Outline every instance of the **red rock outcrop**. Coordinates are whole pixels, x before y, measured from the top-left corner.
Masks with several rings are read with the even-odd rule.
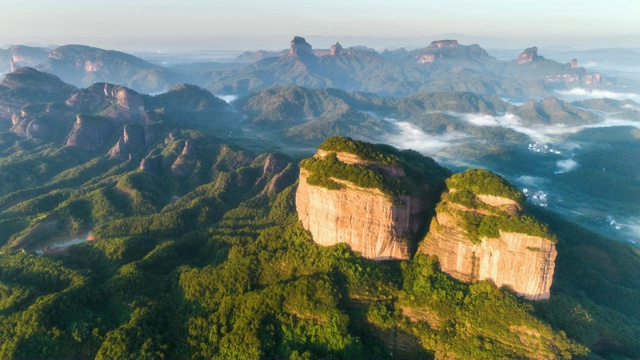
[[[77,115],[77,118],[73,128],[67,139],[67,145],[70,146],[77,147],[86,151],[95,151],[103,147],[113,132],[113,125],[105,119],[98,117],[82,115]]]
[[[268,183],[262,191],[262,195],[267,195],[276,194],[280,192],[290,185],[294,183],[297,177],[297,173],[294,168],[290,163],[288,166],[274,176]]]
[[[118,158],[124,161],[130,159],[144,151],[146,149],[145,136],[145,132],[143,127],[139,125],[130,125],[128,124],[124,126],[123,133],[116,144],[108,152],[111,158]]]
[[[341,46],[339,42],[338,42],[332,46],[330,50],[330,55],[333,56],[337,56],[342,55],[344,54],[344,50],[342,46]]]
[[[195,152],[195,148],[192,144],[190,140],[186,140],[181,155],[177,157],[175,161],[172,165],[171,170],[172,175],[177,176],[184,176],[192,173],[196,166],[196,161],[193,155]]]
[[[153,173],[160,173],[162,167],[162,163],[163,157],[158,155],[156,156],[152,156],[145,158],[141,161],[139,169],[142,171]]]
[[[583,76],[582,80],[584,85],[593,85],[600,84],[602,79],[601,78],[601,74],[599,73],[595,73],[591,74],[588,74],[584,76]]]
[[[295,36],[291,42],[289,54],[291,56],[297,56],[308,55],[312,53],[312,46],[306,42],[306,41],[303,37]]]
[[[532,62],[537,60],[539,57],[537,53],[537,47],[532,47],[524,50],[519,56],[517,60],[516,60],[518,64],[523,64]]]
[[[413,250],[411,240],[425,224],[427,208],[432,202],[423,190],[430,188],[431,184],[421,183],[404,195],[392,196],[375,187],[362,187],[346,180],[330,177],[331,181],[340,184],[340,189],[335,189],[311,184],[307,181],[312,174],[305,168],[301,167],[296,198],[296,206],[299,218],[304,228],[311,232],[314,240],[318,244],[328,246],[343,242],[348,244],[354,251],[362,253],[364,257],[377,260],[394,259],[409,259]],[[366,161],[353,153],[343,151],[323,150],[322,146],[313,158],[323,161],[337,161],[345,165],[365,168],[386,178],[391,182],[396,181],[391,179],[406,178],[404,168],[397,166],[390,166],[371,161]],[[354,149],[367,143],[352,142]],[[411,183],[411,179],[400,179],[400,183],[405,180]],[[395,155],[385,155],[391,157]]]
[[[437,214],[430,227],[429,232],[421,244],[418,251],[427,254],[437,256],[442,271],[461,281],[470,282],[489,280],[499,287],[505,286],[511,289],[517,294],[531,300],[549,299],[557,253],[554,241],[546,238],[519,233],[499,230],[499,236],[492,238],[483,237],[480,241],[473,241],[471,236],[466,232],[463,220],[455,212],[462,210],[488,215],[489,211],[482,209],[468,209],[461,205],[448,203],[443,199],[444,204],[438,206]],[[515,202],[508,199],[491,196],[479,196],[478,200],[510,212],[517,210]]]
[[[459,46],[459,44],[457,40],[440,40],[438,41],[434,41],[430,43],[429,47],[434,47],[438,48],[447,47],[455,47]]]
[[[338,190],[330,190],[323,187],[310,185],[306,182],[309,174],[306,170],[301,169],[296,198],[296,207],[304,228],[311,232],[315,242],[321,245],[328,246],[343,242],[349,244],[353,250],[361,253],[364,257],[377,260],[396,259],[407,259],[411,258],[410,247],[406,239],[414,235],[423,226],[426,205],[425,200],[418,197],[402,196],[397,201],[393,201],[376,189],[362,188],[346,182],[341,182],[346,188]]]
[[[136,92],[130,89],[116,85],[104,83],[97,83],[79,92],[66,101],[67,105],[73,108],[80,113],[95,113],[99,112],[102,116],[118,120],[124,122],[140,124],[145,120],[144,114],[145,110],[144,103],[141,96]]]

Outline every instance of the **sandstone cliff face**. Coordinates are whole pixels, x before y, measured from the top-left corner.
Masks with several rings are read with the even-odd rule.
[[[77,147],[86,151],[95,151],[101,148],[112,134],[113,129],[113,125],[109,122],[99,117],[81,115],[77,115],[77,118],[73,128],[67,139],[67,145],[70,146]]]
[[[330,55],[333,56],[339,56],[344,54],[344,50],[342,46],[341,46],[339,42],[338,42],[330,47]]]
[[[472,242],[455,216],[440,211],[431,226],[429,232],[420,246],[419,251],[426,254],[437,256],[442,271],[461,281],[472,282],[483,280],[489,280],[499,287],[505,286],[510,288],[519,295],[531,300],[541,300],[549,298],[557,253],[554,243],[545,238],[500,230],[498,238],[483,238],[481,242]]]
[[[21,137],[38,138],[56,142],[64,140],[73,127],[75,120],[74,114],[66,107],[62,104],[58,103],[52,103],[48,104],[31,104],[27,105],[11,116],[12,124],[10,131]]]
[[[591,85],[600,84],[601,82],[601,74],[597,73],[592,73],[594,74],[588,74],[584,76],[582,80],[583,80],[584,85]]]
[[[519,56],[517,60],[518,64],[530,63],[531,62],[536,61],[539,57],[537,53],[537,47],[531,47],[533,48],[528,48],[523,51]]]
[[[364,257],[378,260],[391,259],[409,259],[411,255],[408,244],[404,239],[415,234],[424,223],[425,201],[418,198],[406,196],[400,198],[401,204],[395,204],[387,197],[379,191],[374,189],[361,188],[345,182],[346,189],[334,190],[307,184],[308,171],[301,169],[300,180],[296,195],[296,207],[304,228],[310,231],[315,242],[321,245],[329,246],[342,242],[349,244],[353,250],[361,253]]]
[[[123,133],[116,144],[110,149],[108,153],[111,158],[118,158],[123,161],[130,159],[144,151],[146,146],[145,137],[146,139],[145,128],[139,125],[130,125],[128,124],[124,126]]]
[[[430,47],[442,48],[443,47],[455,47],[459,46],[459,44],[457,40],[441,40],[437,41],[433,41],[429,46]]]
[[[307,55],[312,53],[312,46],[306,42],[306,41],[303,37],[295,36],[291,42],[289,54],[291,56],[298,56]]]
[[[136,92],[127,88],[115,85],[103,83],[97,83],[79,92],[66,101],[66,104],[80,113],[100,113],[101,116],[131,123],[143,123],[145,119],[144,114],[144,104],[141,96]]]
[[[413,254],[418,234],[430,220],[426,212],[434,206],[434,200],[443,187],[445,178],[451,174],[448,170],[439,166],[434,160],[412,151],[400,151],[391,147],[367,143],[347,138],[333,137],[321,144],[315,156],[300,163],[300,174],[296,197],[296,207],[299,219],[306,230],[310,231],[315,242],[327,246],[339,243],[347,243],[355,251],[370,259],[380,260],[393,259],[409,259]]]
[[[177,176],[185,176],[193,172],[197,165],[197,161],[194,157],[195,149],[194,145],[188,140],[186,140],[181,155],[177,157],[175,161],[172,165],[171,170],[172,175]]]

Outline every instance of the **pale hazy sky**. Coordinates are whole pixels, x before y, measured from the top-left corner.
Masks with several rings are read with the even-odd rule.
[[[323,47],[337,40],[348,46],[367,41],[361,37],[400,39],[398,46],[411,45],[407,39],[426,38],[453,33],[477,36],[479,41],[505,40],[510,44],[541,44],[583,46],[593,39],[594,47],[614,36],[620,36],[618,46],[640,46],[640,0],[407,0],[282,0],[208,0],[114,0],[106,1],[84,0],[0,0],[0,45],[20,43],[60,44],[77,43],[122,49],[143,48],[147,50],[226,48],[284,48],[295,34],[316,40],[314,47]]]

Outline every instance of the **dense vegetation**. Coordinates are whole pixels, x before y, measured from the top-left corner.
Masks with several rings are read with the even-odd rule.
[[[548,227],[541,223],[531,216],[517,214],[513,215],[504,214],[496,215],[486,215],[472,211],[443,209],[447,207],[440,207],[439,211],[447,211],[453,213],[459,221],[459,224],[472,241],[478,243],[484,238],[497,238],[501,235],[499,231],[524,234],[543,238],[553,242],[557,241],[556,236],[549,231]]]
[[[382,144],[373,144],[361,141],[354,141],[353,139],[345,137],[332,137],[325,140],[319,147],[319,149],[336,152],[343,152],[355,155],[362,160],[376,163],[381,165],[396,166],[400,166],[401,163],[398,150],[390,146]]]
[[[522,232],[550,238],[549,232],[558,234],[558,257],[551,300],[531,303],[487,282],[463,284],[438,271],[437,259],[419,255],[405,262],[375,262],[364,259],[344,245],[321,247],[298,224],[294,206],[296,168],[287,157],[270,154],[255,156],[204,132],[184,129],[186,123],[238,141],[227,131],[241,129],[223,116],[224,104],[197,88],[178,86],[171,94],[144,102],[154,110],[144,115],[165,121],[140,151],[123,160],[106,155],[118,135],[93,152],[63,145],[56,139],[19,137],[11,133],[0,133],[0,350],[0,358],[36,359],[53,358],[286,358],[297,359],[324,358],[638,358],[640,354],[640,254],[637,249],[601,237],[539,209],[528,209],[528,215],[504,215],[503,209],[483,203],[475,194],[490,194],[510,198],[522,206],[522,195],[503,179],[482,171],[465,173],[446,185],[459,191],[449,194],[450,211],[460,211],[460,205],[477,211],[461,211],[471,235],[493,237],[497,229]],[[333,178],[356,182],[397,194],[415,186],[438,196],[449,172],[415,151],[401,151],[382,145],[368,145],[336,137],[325,146],[357,153],[369,163],[354,167],[338,162],[335,154],[301,163],[318,172],[307,179],[326,186],[341,187]],[[379,98],[366,100],[367,95],[354,94],[349,105],[375,104],[380,110],[423,109],[438,102],[439,96],[421,96],[404,100],[395,108]],[[98,240],[73,246],[57,254],[38,255],[34,252],[59,240],[85,236],[91,231]],[[469,102],[475,108],[492,111],[494,104],[465,93],[444,95]],[[623,164],[638,155],[628,151],[610,169],[621,176],[633,175],[636,169]],[[384,166],[399,165],[413,184],[385,177]],[[139,170],[142,158],[158,160],[155,167]],[[595,154],[597,168],[584,170],[598,172],[606,157]],[[192,103],[182,101],[193,95],[201,97]],[[267,147],[253,139],[245,144]],[[566,174],[563,179],[586,173]],[[341,132],[344,127],[326,130]],[[307,114],[322,113],[317,108]],[[186,151],[188,139],[193,149]]]
[[[469,285],[455,281],[438,271],[436,259],[422,256],[401,264],[396,262],[377,263],[362,258],[343,245],[325,248],[316,245],[298,223],[294,208],[294,185],[276,193],[265,191],[264,164],[275,167],[277,156],[250,157],[245,153],[208,140],[211,146],[192,159],[198,164],[188,178],[173,177],[169,172],[149,173],[106,159],[93,160],[64,171],[43,187],[5,198],[0,228],[9,245],[19,240],[24,228],[55,220],[62,231],[93,229],[100,241],[73,246],[60,254],[47,256],[13,252],[16,246],[29,246],[27,241],[4,247],[0,260],[0,358],[219,358],[242,357],[288,358],[385,358],[395,356],[428,358],[444,356],[458,358],[508,357],[554,357],[589,356],[613,349],[600,345],[609,338],[616,342],[615,352],[629,356],[640,354],[636,338],[638,313],[632,310],[638,286],[635,282],[606,285],[626,305],[620,306],[591,289],[588,298],[575,298],[575,293],[594,285],[583,280],[578,287],[568,278],[555,287],[551,305],[528,303],[486,282]],[[430,168],[431,161],[414,152],[398,152],[400,163],[412,165],[406,171],[430,170],[444,178],[441,168]],[[177,132],[160,147],[169,160],[178,158],[185,137],[198,135]],[[585,325],[579,331],[571,325],[578,319],[553,307],[578,309],[602,326]],[[482,205],[469,190],[461,190],[450,195],[460,203]],[[635,258],[618,248],[616,255],[625,261],[611,266],[633,266]],[[574,246],[575,256],[591,256]],[[569,234],[562,233],[558,247],[563,246]],[[617,324],[625,331],[619,336],[613,329]],[[532,218],[520,217],[511,219],[526,222]],[[591,270],[587,260],[579,265]]]
[[[450,192],[444,195],[442,201],[437,207],[437,211],[454,215],[460,225],[471,241],[478,243],[484,238],[499,238],[500,231],[519,233],[543,238],[553,242],[557,241],[556,236],[549,230],[547,226],[541,223],[534,217],[520,213],[520,208],[523,204],[523,194],[512,185],[499,176],[485,170],[469,169],[461,173],[455,174],[445,181],[450,188]],[[514,208],[507,205],[497,206],[491,205],[483,201],[476,195],[485,194],[503,197],[514,200],[518,205]],[[450,205],[452,204],[461,205],[462,207]]]
[[[491,195],[513,200],[521,206],[524,201],[524,194],[511,184],[495,173],[480,169],[469,169],[461,173],[455,174],[446,180],[447,187],[450,189],[461,190],[468,190],[476,194]]]
[[[77,357],[96,356],[100,358],[218,358],[241,357],[311,358],[331,356],[341,358],[384,358],[394,353],[423,358],[436,354],[464,358],[496,355],[514,357],[532,355],[566,357],[576,354],[585,354],[587,350],[535,319],[530,306],[487,283],[467,285],[450,279],[438,271],[434,259],[420,256],[400,268],[397,263],[378,263],[363,259],[343,245],[326,248],[315,245],[296,221],[292,186],[272,200],[258,196],[227,212],[218,223],[207,231],[197,231],[175,237],[119,237],[72,247],[65,254],[49,257],[26,254],[5,255],[0,260],[3,281],[2,346],[0,353],[2,358]],[[514,345],[522,336],[536,344],[535,348]]]
[[[315,157],[304,160],[300,163],[300,167],[309,171],[310,175],[307,180],[308,184],[321,186],[331,189],[339,189],[343,186],[330,178],[347,181],[359,187],[377,189],[391,197],[421,192],[435,195],[442,187],[442,181],[448,174],[448,170],[440,166],[431,159],[411,150],[400,151],[390,146],[381,144],[372,144],[341,137],[333,137],[326,140],[319,148],[330,153],[321,158]],[[337,158],[337,151],[355,155],[362,161],[354,164],[344,163]],[[388,167],[392,167],[399,171],[404,172],[406,176],[391,175]]]

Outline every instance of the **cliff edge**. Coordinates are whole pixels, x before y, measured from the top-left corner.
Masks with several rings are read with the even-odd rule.
[[[524,197],[519,191],[495,174],[482,170],[468,170],[446,180],[448,191],[443,194],[441,202],[436,206],[436,216],[432,221],[429,232],[419,247],[419,252],[437,256],[442,271],[459,280],[469,282],[484,280],[490,280],[499,287],[504,286],[509,287],[519,295],[531,300],[549,299],[557,252],[555,246],[555,236],[548,231],[547,227],[531,217],[520,214]]]
[[[364,257],[377,260],[398,259],[409,259],[413,253],[416,235],[424,228],[428,210],[434,206],[436,197],[441,190],[444,178],[448,175],[448,171],[438,165],[433,160],[413,151],[400,151],[390,146],[369,144],[346,138],[333,137],[328,139],[322,144],[314,157],[301,161],[299,184],[296,195],[296,208],[303,227],[310,231],[316,243],[327,246],[342,242],[349,244],[353,250],[361,253]]]

